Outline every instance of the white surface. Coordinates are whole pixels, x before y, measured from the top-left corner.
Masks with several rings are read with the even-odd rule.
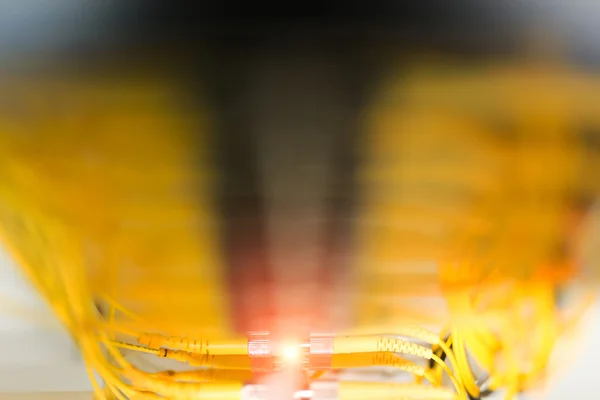
[[[71,339],[54,318],[49,309],[30,286],[4,252],[0,248],[0,392],[75,391],[90,391],[91,387],[83,364]]]

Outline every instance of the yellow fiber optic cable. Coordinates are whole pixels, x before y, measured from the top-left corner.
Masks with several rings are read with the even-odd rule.
[[[139,343],[152,348],[163,347],[167,347],[200,354],[223,355],[248,355],[248,341],[244,338],[225,342],[175,337],[168,337],[158,334],[143,334],[137,338]]]
[[[335,336],[333,343],[333,354],[345,354],[365,352],[367,353],[380,352],[385,352],[409,354],[423,358],[430,359],[432,355],[432,350],[424,346],[401,339],[379,336]]]
[[[452,334],[453,338],[453,348],[456,361],[457,374],[461,376],[461,381],[470,395],[474,397],[479,397],[480,392],[472,373],[466,354],[466,350],[460,332],[454,329]]]

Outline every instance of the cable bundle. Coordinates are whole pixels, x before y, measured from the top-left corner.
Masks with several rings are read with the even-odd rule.
[[[536,384],[548,374],[546,367],[560,333],[576,319],[566,319],[555,298],[567,284],[594,269],[595,264],[583,264],[577,243],[598,193],[598,183],[591,180],[600,157],[597,148],[590,146],[600,135],[598,124],[597,77],[580,71],[525,63],[510,65],[485,64],[464,66],[441,63],[421,64],[404,72],[396,85],[387,83],[365,124],[369,155],[362,172],[363,214],[358,263],[362,292],[357,302],[358,323],[367,330],[372,326],[393,327],[408,319],[438,328],[445,324],[458,364],[458,373],[470,396],[477,399],[481,392],[472,369],[480,368],[489,388],[507,387],[508,397]],[[444,298],[432,321],[430,310],[420,305],[435,298]],[[591,299],[585,295],[566,308],[584,309]]]
[[[106,384],[106,390],[119,398],[153,398],[134,385],[135,369],[110,341],[132,332],[154,331],[194,335],[201,331],[206,338],[231,336],[218,255],[214,244],[217,228],[212,216],[209,192],[212,178],[204,164],[207,160],[204,129],[197,124],[202,117],[190,114],[188,102],[174,90],[175,84],[158,78],[119,79],[110,76],[15,82],[15,105],[28,114],[13,113],[0,116],[0,229],[3,241],[42,296],[46,299],[81,349],[99,398],[105,398],[92,372],[96,372]],[[56,99],[55,104],[40,103],[41,99]]]

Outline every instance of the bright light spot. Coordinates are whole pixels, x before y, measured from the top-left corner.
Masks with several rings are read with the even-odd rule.
[[[299,346],[294,344],[284,344],[282,347],[282,357],[286,360],[290,362],[294,362],[298,360],[299,356]]]

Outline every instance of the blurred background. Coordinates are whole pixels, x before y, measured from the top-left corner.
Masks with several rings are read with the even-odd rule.
[[[69,240],[85,246],[84,269],[96,293],[108,293],[155,324],[218,336],[264,329],[286,333],[357,328],[414,321],[437,328],[463,313],[447,306],[444,300],[473,287],[491,299],[499,280],[551,282],[557,298],[576,298],[597,282],[598,234],[600,71],[600,6],[593,1],[439,1],[299,2],[272,4],[268,2],[200,1],[192,5],[161,1],[6,1],[0,3],[0,122],[2,126],[0,220],[25,249],[19,228],[36,226],[42,258],[61,263]],[[0,391],[83,391],[91,389],[78,350],[6,253],[2,253],[0,288]],[[580,323],[579,356],[572,367],[551,382],[547,392],[529,394],[557,400],[570,396],[592,398],[598,348],[590,341],[600,328],[597,305]],[[545,325],[531,330],[532,343],[544,335]],[[471,260],[476,269],[446,261]],[[526,331],[531,318],[521,318],[519,327]]]

